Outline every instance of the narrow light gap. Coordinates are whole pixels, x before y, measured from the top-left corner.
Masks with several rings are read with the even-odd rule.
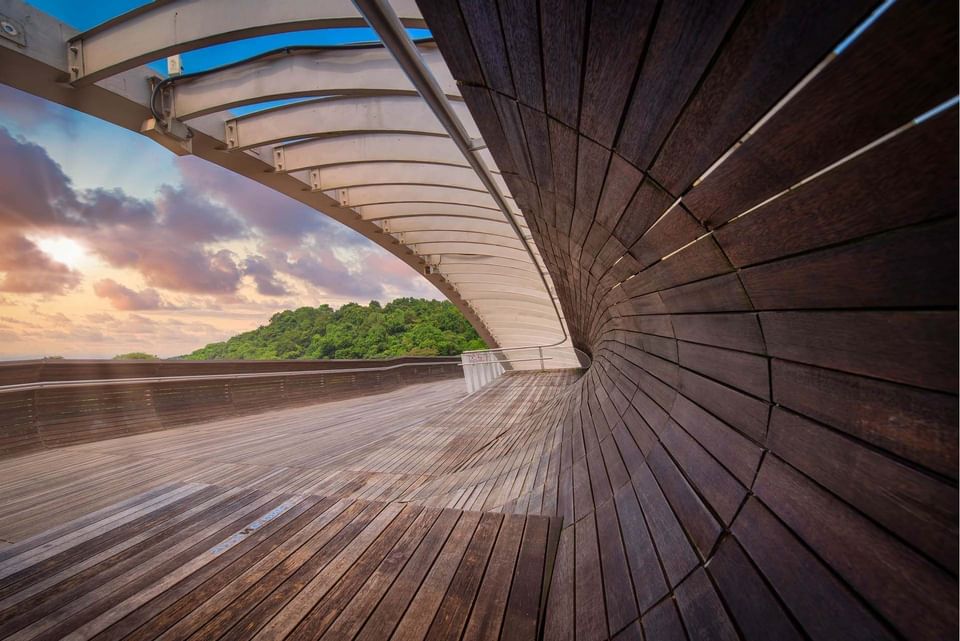
[[[707,237],[712,235],[714,232],[712,230],[705,233],[675,250],[666,255],[661,258],[659,262],[665,261],[676,254],[691,246]]]
[[[741,146],[785,106],[833,61],[840,55],[871,26],[874,22],[894,4],[896,0],[887,0],[863,21],[820,62],[765,114],[700,176],[692,183],[691,188],[695,188],[700,184],[721,165]]]
[[[960,96],[956,96],[869,143],[829,165],[811,174],[785,189],[735,216],[718,227],[722,227],[755,211],[810,182],[830,172],[911,129],[917,125],[930,119],[959,104],[960,104]]]
[[[878,8],[859,25],[855,28],[853,32],[839,44],[833,51],[834,54],[839,55],[844,51],[856,40],[884,13],[894,4],[896,0],[885,0]]]
[[[682,202],[682,197],[676,199],[641,236],[645,236],[651,232],[668,214]]]

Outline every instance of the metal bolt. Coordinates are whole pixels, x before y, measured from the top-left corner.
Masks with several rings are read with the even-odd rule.
[[[16,26],[11,23],[7,21],[0,21],[0,27],[7,35],[15,37],[19,35],[19,31]]]

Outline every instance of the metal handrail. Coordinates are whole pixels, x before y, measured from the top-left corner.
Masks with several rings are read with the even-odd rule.
[[[443,361],[441,362],[426,362],[404,363],[388,366],[373,368],[358,368],[306,370],[283,372],[263,372],[228,374],[172,376],[132,378],[98,379],[90,379],[74,381],[47,381],[0,386],[0,394],[8,392],[67,387],[75,387],[117,385],[131,385],[149,383],[172,382],[185,382],[205,380],[229,380],[251,378],[270,378],[327,374],[372,372],[393,370],[398,368],[416,366],[460,365],[454,361]]]
[[[541,362],[549,360],[553,360],[552,357],[546,357],[542,358],[514,359],[502,360],[487,362],[461,363],[457,364],[461,367],[471,366],[486,365],[494,362],[499,364],[505,362],[524,362],[539,361]]]

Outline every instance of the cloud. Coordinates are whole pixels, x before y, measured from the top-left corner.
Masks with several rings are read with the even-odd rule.
[[[0,284],[0,291],[25,294],[32,293],[63,294],[79,285],[82,279],[81,274],[61,263],[54,261],[30,240],[20,235],[7,233],[0,236],[0,271],[4,274]]]
[[[222,306],[241,300],[241,286],[248,277],[259,295],[272,298],[294,295],[293,285],[300,283],[310,294],[363,301],[402,295],[437,296],[436,290],[400,260],[352,230],[297,201],[208,162],[186,156],[175,161],[182,178],[180,186],[161,185],[153,198],[136,198],[120,189],[78,189],[43,147],[11,134],[0,126],[0,228],[20,238],[38,231],[77,239],[110,267],[136,271],[148,287],[140,292],[114,280],[115,288],[98,282],[103,297],[119,309],[149,309],[178,293],[212,298]],[[10,260],[4,282],[9,291],[36,291],[59,295],[76,286],[81,276],[41,255],[33,254],[33,268],[21,274],[20,265]],[[246,253],[250,241],[260,248],[256,253]],[[243,304],[275,305],[278,301]]]
[[[153,310],[170,307],[154,288],[148,288],[138,292],[123,285],[111,279],[102,279],[93,285],[94,292],[99,297],[107,299],[115,309],[128,311],[133,310]]]
[[[276,277],[276,273],[274,269],[264,257],[257,255],[247,257],[244,263],[244,273],[252,277],[254,281],[258,293],[265,296],[282,296],[290,294],[288,290]]]

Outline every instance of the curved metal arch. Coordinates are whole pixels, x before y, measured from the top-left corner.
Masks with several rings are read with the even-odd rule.
[[[473,287],[485,289],[496,288],[503,286],[514,286],[537,291],[542,295],[542,288],[536,287],[540,280],[530,277],[508,276],[494,276],[481,274],[471,275],[467,278],[456,278],[443,274],[446,280],[458,288],[458,292],[461,287]]]
[[[381,185],[416,185],[445,187],[486,193],[482,184],[470,168],[424,163],[394,162],[385,161],[374,163],[356,163],[332,166],[310,170],[308,175],[311,189],[315,191],[327,191],[355,187],[367,187]],[[294,167],[292,171],[304,171],[300,167]],[[496,176],[496,182],[503,182]]]
[[[367,23],[349,0],[269,0],[177,0],[153,3],[129,12],[70,39],[70,45],[79,48],[79,67],[72,80],[87,84],[158,59],[193,49],[245,38],[292,31],[344,27],[366,27]],[[394,0],[393,6],[405,27],[427,27],[414,0]]]
[[[484,290],[471,290],[470,294],[464,293],[464,296],[475,302],[484,301],[508,301],[512,305],[523,303],[538,306],[544,305],[552,308],[548,300],[540,296],[532,296],[521,292]]]
[[[413,243],[406,245],[419,255],[454,254],[468,254],[486,256],[494,256],[524,262],[523,257],[527,255],[524,250],[489,244],[482,244],[451,240],[443,241]]]
[[[514,260],[491,256],[485,258],[481,256],[472,256],[455,255],[445,255],[429,263],[438,267],[442,272],[451,274],[480,272],[487,269],[492,273],[514,274],[519,273],[536,273],[535,267],[527,262],[519,264]]]
[[[176,81],[173,88],[173,116],[183,121],[238,106],[282,99],[312,96],[414,94],[414,87],[398,67],[390,53],[381,47],[362,49],[342,49],[297,51],[254,60],[196,77],[184,77],[182,81]],[[459,90],[436,47],[431,44],[422,44],[417,48],[446,94],[459,98]]]
[[[276,146],[273,150],[274,163],[277,170],[284,171],[349,164],[399,162],[461,167],[470,168],[461,153],[449,138],[431,135],[395,133],[361,133],[309,139]],[[483,149],[479,154],[486,160],[491,154]]]
[[[502,213],[498,210],[494,210],[486,207],[440,202],[421,202],[395,202],[354,207],[355,211],[365,220],[379,221],[401,219],[410,217],[429,216],[454,216],[481,220],[504,221]]]
[[[515,249],[519,251],[523,250],[522,243],[515,238],[512,239],[480,232],[471,232],[465,231],[456,233],[455,242],[465,245],[467,244],[481,248],[492,247]],[[429,230],[425,231],[401,232],[392,234],[405,245],[412,246],[418,246],[423,244],[442,243],[450,242],[451,237],[448,233],[437,230]]]
[[[403,133],[450,138],[419,96],[409,95],[375,95],[371,96],[335,96],[280,106],[228,120],[225,124],[225,138],[229,150],[243,150],[290,140],[351,133]],[[479,138],[480,134],[465,103],[452,100],[452,106],[472,137]]]
[[[434,215],[432,216],[414,216],[385,220],[379,223],[382,229],[388,233],[425,231],[466,232],[476,232],[517,239],[511,227],[504,220],[484,220],[453,215],[440,216]]]
[[[335,196],[344,206],[361,207],[367,205],[401,203],[443,203],[491,208],[495,204],[490,194],[450,187],[401,185],[388,185],[386,186],[352,187],[338,190]]]
[[[486,299],[488,294],[494,296],[505,293],[537,297],[542,296],[542,287],[538,288],[533,286],[525,287],[519,283],[471,283],[457,282],[457,288],[463,296],[470,298],[472,300],[482,300]]]

